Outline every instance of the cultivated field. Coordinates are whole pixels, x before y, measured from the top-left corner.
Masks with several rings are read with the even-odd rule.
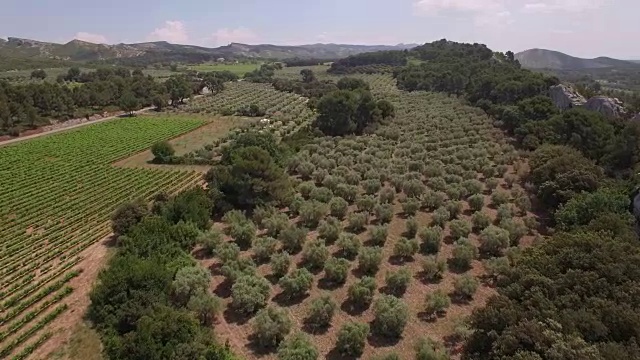
[[[87,294],[103,260],[104,249],[89,252],[83,251],[110,234],[110,216],[116,206],[126,201],[138,198],[148,199],[161,190],[172,192],[194,185],[200,181],[200,174],[196,172],[119,168],[110,165],[118,160],[148,148],[155,142],[174,137],[204,125],[200,119],[170,119],[159,117],[138,117],[105,122],[0,148],[0,276],[0,358],[24,359],[51,337],[55,338],[75,324],[71,322],[65,326],[50,327],[59,317],[63,322],[81,318],[83,310],[75,307],[87,302]]]
[[[537,226],[534,215],[529,212],[529,198],[519,184],[519,175],[525,170],[513,148],[481,110],[463,105],[457,99],[434,93],[404,93],[397,90],[391,77],[380,75],[366,76],[376,94],[383,94],[396,105],[397,117],[372,135],[344,138],[321,138],[298,153],[289,164],[290,173],[297,185],[296,199],[290,207],[272,214],[261,212],[252,219],[229,216],[215,227],[226,232],[226,240],[247,239],[246,229],[256,225],[258,230],[252,245],[240,250],[240,262],[233,262],[233,246],[218,248],[217,258],[203,257],[201,261],[214,275],[210,290],[226,300],[227,308],[214,328],[222,342],[227,340],[237,354],[246,359],[276,359],[275,353],[263,352],[253,341],[253,317],[242,315],[231,306],[232,285],[224,275],[235,272],[252,273],[251,259],[257,264],[256,271],[271,282],[269,306],[284,308],[293,323],[292,332],[306,332],[324,359],[342,359],[335,348],[339,330],[349,322],[367,323],[376,328],[375,312],[383,307],[381,301],[387,294],[401,299],[395,314],[406,314],[407,325],[399,338],[369,334],[362,359],[395,353],[402,359],[414,359],[414,347],[419,339],[428,337],[446,344],[455,357],[466,333],[465,318],[493,294],[494,270],[517,253],[517,248],[532,243]],[[314,328],[309,320],[312,304],[325,294],[335,306],[335,314],[327,327]],[[294,274],[305,277],[301,268],[308,268],[312,275],[311,287],[300,296],[291,296],[292,285],[297,281]],[[270,262],[270,255],[290,253],[291,266],[283,282],[275,272],[288,256],[280,255]],[[346,278],[340,280],[336,268],[330,269],[328,263],[344,268]],[[505,257],[489,259],[509,246]],[[370,291],[369,301],[363,301],[359,296]],[[367,283],[372,281],[374,285],[369,291]]]
[[[254,64],[248,63],[228,64],[208,63],[203,64],[193,65],[187,67],[191,70],[194,70],[202,72],[219,71],[230,71],[242,77],[245,73],[250,72],[259,68],[260,64],[258,63]]]

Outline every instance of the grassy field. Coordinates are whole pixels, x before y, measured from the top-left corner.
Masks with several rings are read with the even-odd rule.
[[[260,64],[259,63],[255,64],[248,63],[230,64],[206,63],[205,64],[191,65],[189,69],[203,72],[214,71],[230,71],[240,76],[259,68]]]
[[[297,184],[297,193],[289,207],[246,220],[234,219],[214,224],[214,228],[227,234],[241,233],[233,229],[247,229],[247,221],[254,221],[257,229],[252,244],[241,249],[238,263],[244,273],[254,272],[271,283],[267,306],[284,309],[292,324],[291,333],[305,332],[324,359],[344,359],[335,348],[340,328],[353,321],[371,326],[365,340],[364,353],[358,358],[371,359],[393,353],[400,359],[414,359],[416,342],[424,337],[439,341],[457,360],[467,329],[465,322],[474,309],[483,306],[494,293],[496,259],[507,260],[506,254],[514,254],[534,241],[537,229],[536,217],[530,210],[529,198],[520,182],[527,168],[518,158],[517,153],[484,112],[443,94],[402,92],[397,89],[392,78],[384,75],[364,75],[374,94],[383,95],[395,104],[397,116],[388,124],[381,126],[374,136],[358,136],[343,138],[319,138],[288,161],[291,179]],[[212,270],[211,291],[225,301],[226,309],[215,324],[218,338],[229,343],[242,359],[277,359],[275,352],[264,352],[253,340],[254,315],[243,315],[233,307],[233,279],[224,271],[233,268],[233,260],[223,257],[200,257],[202,266]],[[404,318],[400,335],[388,335],[376,325],[376,319],[388,303],[393,303],[392,315]],[[311,315],[315,303],[325,296],[335,310],[327,325],[314,327]],[[291,261],[283,280],[268,257],[277,253]],[[488,256],[487,243],[494,234],[500,235],[500,250]],[[335,280],[328,265],[339,262],[344,265],[343,280]],[[290,284],[303,284],[293,274],[304,274],[311,280],[292,296]],[[336,201],[347,204],[342,207],[328,206]],[[230,242],[235,241],[232,235],[225,238]],[[365,288],[369,296],[361,298]],[[498,252],[502,257],[492,258]]]
[[[148,148],[155,142],[174,137],[200,127],[205,122],[199,118],[183,119],[141,116],[92,125],[0,148],[0,161],[3,165],[0,172],[0,237],[2,241],[0,251],[0,306],[2,310],[0,328],[0,357],[23,355],[40,347],[49,349],[73,324],[73,319],[82,317],[82,306],[87,304],[87,294],[107,252],[90,247],[111,233],[109,218],[115,207],[123,202],[137,198],[148,199],[160,191],[172,192],[194,185],[201,180],[198,172],[119,168],[112,166],[113,162]]]

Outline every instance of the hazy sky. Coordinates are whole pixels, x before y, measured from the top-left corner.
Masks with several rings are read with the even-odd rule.
[[[640,0],[268,0],[200,0],[164,1],[152,0],[2,0],[0,7],[0,37],[12,36],[47,41],[66,42],[74,38],[95,42],[110,43],[164,40],[174,43],[192,44],[212,47],[234,42],[251,43],[297,44],[323,42],[371,44],[423,43],[443,38],[458,41],[484,43],[495,50],[515,52],[536,47],[556,50],[583,57],[605,56],[640,59]]]

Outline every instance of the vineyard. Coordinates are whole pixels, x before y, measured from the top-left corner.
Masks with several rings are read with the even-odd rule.
[[[373,93],[383,95],[396,106],[396,118],[371,135],[343,138],[320,138],[305,147],[288,162],[288,170],[298,192],[286,209],[260,209],[249,219],[238,213],[228,213],[209,235],[214,239],[223,231],[231,241],[218,247],[215,258],[202,260],[202,265],[213,270],[212,288],[215,294],[225,299],[227,307],[216,328],[221,339],[229,339],[234,351],[243,358],[276,359],[275,351],[265,354],[255,340],[265,330],[260,327],[267,318],[282,324],[286,336],[303,332],[324,359],[343,359],[341,353],[348,352],[356,358],[414,359],[416,349],[442,354],[446,351],[456,356],[469,331],[465,321],[474,309],[483,305],[495,291],[493,287],[501,269],[516,261],[520,248],[530,245],[538,236],[538,220],[530,211],[530,199],[520,183],[526,169],[519,160],[518,153],[482,110],[463,105],[458,99],[441,94],[419,92],[407,93],[397,90],[393,78],[383,75],[367,75]],[[239,312],[246,300],[242,291],[250,280],[259,284],[266,308],[254,316]]]
[[[223,114],[228,110],[234,111],[240,108],[256,104],[265,114],[262,120],[255,122],[251,122],[230,131],[224,136],[186,156],[190,159],[201,159],[205,162],[217,156],[222,148],[228,145],[241,133],[252,130],[267,131],[279,138],[292,134],[305,125],[310,123],[314,117],[314,112],[308,108],[306,98],[290,93],[275,90],[271,85],[240,81],[227,83],[224,91],[217,95],[200,97],[189,102],[184,112],[203,114],[212,113]]]
[[[109,218],[115,207],[125,201],[137,198],[149,198],[161,190],[172,192],[191,186],[199,181],[199,175],[193,172],[119,168],[110,165],[117,160],[148,148],[155,142],[171,138],[199,127],[203,122],[199,120],[170,121],[159,117],[140,117],[97,124],[65,133],[53,135],[5,147],[0,147],[0,240],[0,272],[2,280],[0,287],[0,358],[24,359],[53,334],[47,330],[47,325],[70,309],[64,300],[76,290],[69,283],[82,272],[82,251],[110,234]]]

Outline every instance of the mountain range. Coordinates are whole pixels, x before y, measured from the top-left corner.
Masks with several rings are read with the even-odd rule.
[[[533,69],[568,70],[581,70],[590,69],[613,68],[619,68],[640,67],[640,61],[636,61],[620,60],[607,57],[600,57],[592,59],[587,59],[570,56],[561,52],[543,49],[531,49],[515,54],[515,58],[520,62],[523,67]]]
[[[371,52],[385,50],[404,50],[417,46],[417,44],[401,44],[393,46],[385,45],[373,46],[363,45],[325,44],[314,44],[294,46],[271,45],[267,44],[259,45],[251,45],[235,43],[215,48],[211,48],[189,45],[172,44],[164,41],[127,44],[122,43],[113,45],[97,44],[79,40],[73,40],[65,44],[61,44],[14,37],[10,37],[6,40],[0,38],[0,56],[12,58],[31,58],[54,59],[72,61],[82,61],[105,60],[117,58],[132,58],[146,55],[160,57],[164,54],[175,54],[212,57],[247,58],[270,58],[274,59],[299,58],[335,59],[365,52]]]

